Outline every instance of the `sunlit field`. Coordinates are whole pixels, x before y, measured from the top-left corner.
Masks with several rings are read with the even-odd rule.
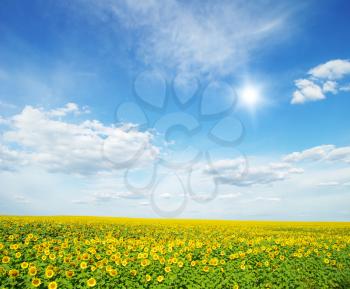
[[[125,288],[309,288],[350,288],[350,223],[314,223],[225,221],[165,220],[80,217],[0,217],[0,288]]]

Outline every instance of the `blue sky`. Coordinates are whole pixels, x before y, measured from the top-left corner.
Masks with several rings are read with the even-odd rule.
[[[348,31],[350,8],[348,1],[256,1],[247,3],[243,1],[130,1],[10,1],[4,0],[0,10],[0,214],[67,214],[147,217],[164,216],[203,218],[250,219],[350,220],[350,119],[348,109],[350,105],[350,35]]]

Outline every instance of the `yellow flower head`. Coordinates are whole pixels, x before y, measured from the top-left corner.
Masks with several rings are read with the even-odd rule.
[[[143,259],[141,262],[141,266],[144,267],[148,265],[149,265],[149,260],[147,259]]]
[[[37,274],[37,270],[35,266],[31,266],[31,268],[30,266],[28,272],[30,276],[35,276]]]
[[[58,285],[56,281],[52,281],[54,282],[50,282],[48,286],[48,289],[57,289]]]
[[[65,272],[66,277],[68,278],[72,278],[74,276],[74,272],[75,271],[69,270]]]
[[[4,263],[5,264],[10,262],[10,257],[6,256],[5,255],[2,259],[2,263]]]
[[[87,268],[87,264],[84,260],[84,262],[81,262],[80,267],[82,269],[86,269]]]
[[[28,262],[22,262],[21,264],[21,268],[24,269],[28,268]]]
[[[164,269],[166,273],[168,273],[172,270],[171,269],[168,265],[167,267],[164,268],[166,269]]]
[[[117,275],[118,272],[116,271],[118,270],[112,269],[109,271],[109,275],[113,277]]]
[[[52,278],[54,275],[54,271],[51,269],[47,269],[45,273],[45,276],[48,278]]]
[[[209,264],[213,266],[217,266],[219,261],[218,260],[217,258],[212,258],[209,262]]]
[[[91,278],[87,280],[87,286],[90,287],[94,287],[96,284],[97,283],[95,278]]]
[[[151,281],[152,278],[148,273],[145,278],[147,282]]]
[[[157,277],[157,281],[160,283],[163,282],[164,278],[165,277],[161,275]]]
[[[31,284],[35,287],[39,287],[41,284],[41,280],[38,278],[34,278],[31,283],[33,283]]]
[[[11,269],[9,272],[9,276],[12,278],[16,278],[19,274],[19,271],[15,269]]]

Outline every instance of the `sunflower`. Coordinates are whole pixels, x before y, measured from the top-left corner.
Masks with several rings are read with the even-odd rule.
[[[4,263],[5,264],[10,262],[10,257],[6,256],[5,255],[2,259],[2,263]]]
[[[81,261],[80,268],[82,269],[86,269],[87,268],[87,264],[84,260],[82,263]]]
[[[57,289],[58,285],[56,281],[52,281],[54,282],[50,282],[48,285],[48,289]]]
[[[128,264],[127,260],[123,260],[121,263],[123,267],[124,265],[124,267]]]
[[[21,268],[24,269],[28,268],[28,262],[22,262],[21,264]]]
[[[65,272],[66,277],[68,278],[72,278],[74,276],[74,272],[75,271],[69,270]]]
[[[218,260],[217,258],[212,258],[209,262],[209,264],[213,266],[217,266],[219,261]]]
[[[41,284],[41,280],[38,278],[34,278],[31,283],[33,283],[31,284],[35,287],[39,287]]]
[[[117,270],[113,269],[112,268],[109,272],[109,275],[113,277],[117,275],[118,274]]]
[[[35,266],[31,266],[31,268],[30,266],[28,272],[30,276],[35,276],[37,274],[37,270]]]
[[[168,273],[171,271],[171,268],[168,266],[164,268],[165,272]]]
[[[141,266],[144,267],[148,265],[149,265],[149,260],[147,259],[143,259],[141,262]]]
[[[13,269],[9,270],[9,273],[8,273],[11,278],[15,278],[19,275],[19,271],[15,269]]]
[[[47,269],[45,273],[45,276],[48,278],[52,278],[54,275],[54,271],[51,269]]]
[[[151,281],[152,278],[148,273],[145,278],[147,282]]]
[[[164,278],[165,277],[161,275],[157,277],[157,281],[160,283],[163,282]]]
[[[97,282],[96,283],[96,279],[92,278],[91,277],[88,281],[87,279],[87,286],[90,287],[94,287],[95,286]]]

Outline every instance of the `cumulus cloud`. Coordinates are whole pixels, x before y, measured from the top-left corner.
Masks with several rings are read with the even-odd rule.
[[[289,179],[291,176],[305,173],[304,168],[296,166],[296,164],[306,163],[326,162],[330,164],[350,164],[350,146],[342,147],[337,147],[334,145],[321,145],[298,152],[294,152],[281,157],[279,162],[269,162],[265,164],[250,164],[246,169],[241,169],[245,166],[245,162],[243,158],[217,160],[204,170],[205,174],[213,176],[219,183],[228,185],[243,186],[264,185],[271,184]],[[331,182],[320,182],[319,186],[332,184]],[[342,184],[343,182],[336,182]]]
[[[340,91],[348,91],[349,84],[345,84],[339,81],[343,78],[350,75],[350,60],[335,59],[337,60],[331,60],[325,63],[319,65],[313,68],[308,71],[309,78],[296,80],[295,84],[297,88],[294,92],[291,102],[293,104],[302,104],[306,102],[322,100],[326,98],[326,94],[329,93],[336,94]]]
[[[329,81],[331,80],[327,81],[323,84],[323,89],[322,87],[324,93],[330,92],[334,94],[336,94],[338,92],[337,87],[338,86],[337,82],[333,81]]]
[[[0,145],[0,171],[13,171],[16,169],[16,165],[23,165],[25,162],[25,158],[22,153],[14,150],[12,150],[5,146],[1,144]]]
[[[293,97],[291,103],[294,104],[299,104],[310,101],[315,101],[324,99],[325,97],[322,90],[320,86],[316,84],[312,81],[307,79],[300,79],[295,81],[295,85],[297,86],[298,90],[297,90],[293,93]]]
[[[350,61],[348,60],[336,59],[335,60],[331,60],[323,64],[321,64],[311,69],[308,73],[312,76],[316,78],[323,79],[329,79],[334,80],[339,79],[344,77],[345,75],[350,74]]]
[[[206,169],[205,173],[212,175],[219,183],[232,185],[239,186],[243,186],[262,185],[271,184],[278,181],[282,181],[290,177],[291,175],[303,173],[303,169],[294,167],[290,164],[286,162],[273,163],[273,162],[266,165],[249,166],[249,167],[242,175],[241,163],[242,165],[242,160],[238,159],[229,159],[225,160],[221,160],[213,163],[211,168]]]
[[[285,156],[283,160],[287,162],[297,162],[306,160],[317,161],[323,159],[328,155],[330,151],[334,150],[335,146],[333,145],[321,145],[323,146],[318,146],[298,152],[294,152]]]
[[[154,161],[160,150],[152,144],[153,136],[149,131],[141,132],[134,125],[112,126],[107,126],[96,120],[86,120],[79,123],[71,122],[57,118],[57,116],[63,117],[69,114],[75,114],[81,110],[76,104],[70,103],[64,107],[49,111],[29,106],[25,107],[22,112],[8,119],[8,128],[4,131],[0,148],[1,157],[0,162],[2,169],[8,169],[15,168],[24,163],[40,166],[50,172],[58,172],[87,175],[133,165],[136,160],[140,164]]]
[[[287,162],[315,161],[328,161],[333,162],[350,163],[350,146],[341,147],[337,147],[334,145],[321,145],[323,146],[318,146],[298,152],[294,152],[285,156],[283,160]]]
[[[89,113],[89,109],[86,107],[80,108],[77,104],[73,103],[67,103],[64,107],[51,110],[48,113],[49,116],[55,116],[60,117],[65,116],[68,114],[73,113],[77,115],[84,113]]]

